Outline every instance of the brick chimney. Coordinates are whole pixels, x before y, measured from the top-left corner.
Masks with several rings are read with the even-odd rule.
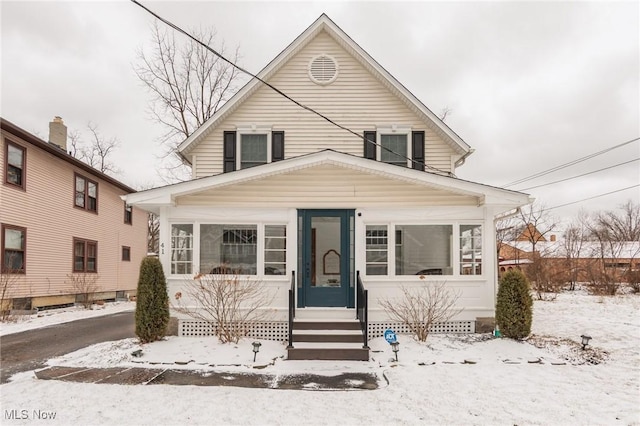
[[[63,121],[61,117],[55,116],[53,120],[49,124],[49,142],[57,146],[66,152],[67,148],[67,128]]]
[[[555,234],[551,234],[553,235],[550,235],[550,240],[551,242],[555,242],[556,240],[557,239]]]

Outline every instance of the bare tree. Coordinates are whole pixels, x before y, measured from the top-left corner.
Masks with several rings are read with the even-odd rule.
[[[445,106],[441,111],[440,115],[439,117],[442,122],[445,122],[446,118],[451,114],[453,113],[453,109],[451,107],[447,106]]]
[[[597,212],[587,224],[590,238],[595,245],[593,256],[597,258],[599,262],[595,262],[591,265],[589,273],[593,293],[615,295],[624,279],[632,278],[634,260],[640,255],[640,248],[638,244],[640,232],[640,205],[635,205],[630,201],[621,207],[622,214],[615,211]]]
[[[80,133],[76,131],[71,132],[69,136],[70,143],[69,152],[72,156],[84,162],[103,173],[113,175],[120,173],[120,171],[112,160],[112,156],[114,152],[120,145],[119,141],[116,137],[105,138],[99,133],[98,126],[93,123],[88,123],[87,128],[90,134],[90,141],[82,142]]]
[[[579,217],[570,224],[564,231],[562,243],[565,259],[563,267],[565,281],[569,284],[569,290],[575,290],[576,284],[578,282],[583,265],[581,260],[584,256],[585,252],[585,243],[588,237],[587,221],[587,217],[585,213],[581,213]]]
[[[238,70],[199,44],[191,40],[182,44],[177,43],[173,33],[160,29],[156,22],[152,30],[152,46],[149,52],[139,49],[134,69],[138,77],[151,94],[150,111],[153,119],[165,129],[165,133],[160,140],[164,147],[165,170],[171,174],[170,180],[184,180],[186,173],[185,167],[176,154],[177,146],[203,124],[235,93],[238,75]],[[216,39],[216,32],[212,29],[193,31],[194,36],[210,47]],[[238,48],[229,59],[236,64],[238,58]],[[224,43],[215,50],[226,56]]]
[[[547,240],[546,236],[556,229],[557,225],[557,221],[550,213],[546,206],[534,203],[520,210],[521,230],[519,234],[519,238],[531,243],[532,252],[536,252],[536,246],[538,242]]]
[[[433,325],[446,322],[462,311],[455,306],[460,294],[451,291],[447,288],[445,282],[436,282],[434,283],[427,283],[417,288],[410,288],[402,287],[402,297],[398,300],[384,299],[379,301],[380,305],[391,319],[406,325],[417,339],[422,342],[426,341]]]
[[[237,343],[240,338],[247,335],[255,324],[269,319],[273,311],[268,309],[275,296],[260,282],[249,277],[244,277],[234,274],[218,274],[212,275],[198,274],[195,278],[185,283],[185,302],[181,291],[175,294],[176,303],[172,306],[176,311],[211,324],[215,334],[222,343]]]

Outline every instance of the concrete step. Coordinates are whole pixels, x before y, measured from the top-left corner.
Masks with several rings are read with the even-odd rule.
[[[369,360],[369,349],[365,347],[364,349],[360,343],[359,348],[351,347],[328,347],[324,346],[320,347],[296,347],[288,349],[288,360],[344,360],[367,361]],[[323,345],[327,345],[325,342]]]
[[[296,319],[303,320],[352,320],[356,318],[356,310],[352,308],[320,308],[309,307],[305,308],[297,308],[295,312]]]
[[[305,342],[347,342],[355,343],[362,342],[363,338],[362,334],[360,330],[293,330],[293,339],[294,343]]]
[[[325,320],[299,320],[295,319],[293,327],[294,330],[360,330],[360,323],[356,320],[333,320],[329,321]]]

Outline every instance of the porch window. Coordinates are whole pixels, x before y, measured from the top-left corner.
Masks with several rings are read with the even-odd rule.
[[[171,226],[171,274],[193,274],[193,224],[175,224]]]
[[[482,275],[482,229],[481,225],[460,225],[460,275]]]
[[[240,169],[244,169],[268,163],[268,134],[264,133],[265,134],[240,134]]]
[[[1,254],[2,258],[1,272],[9,274],[18,273],[25,273],[26,269],[25,265],[26,255],[26,228],[2,224],[2,233],[1,238],[2,250]]]
[[[219,274],[231,273],[236,274],[255,275],[257,271],[257,225],[234,225],[202,224],[200,228],[200,267],[202,273]]]
[[[366,228],[366,275],[388,275],[388,231],[386,225],[368,225]]]
[[[396,275],[452,275],[452,247],[453,225],[396,225],[396,248],[395,252],[396,270]]]
[[[286,275],[286,225],[265,225],[264,272],[265,275]]]
[[[25,165],[26,149],[21,146],[11,143],[7,141],[6,146],[6,151],[5,155],[6,161],[6,167],[5,182],[12,185],[25,189],[25,181],[24,177],[25,173]]]

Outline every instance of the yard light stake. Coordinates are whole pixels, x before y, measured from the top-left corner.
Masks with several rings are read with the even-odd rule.
[[[253,351],[254,355],[253,362],[257,361],[256,360],[257,353],[259,352],[261,344],[260,342],[255,341],[252,343],[253,347]]]
[[[397,363],[398,359],[398,355],[397,354],[399,350],[399,342],[396,341],[391,343],[392,349],[395,355],[395,360]]]
[[[592,338],[591,336],[585,335],[581,335],[582,343],[582,350],[585,350],[586,346],[590,343],[589,342]]]

